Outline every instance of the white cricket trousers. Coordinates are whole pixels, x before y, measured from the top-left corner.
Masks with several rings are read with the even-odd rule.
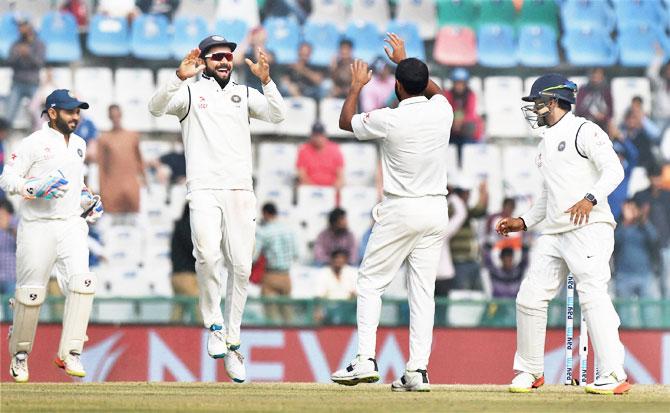
[[[213,324],[221,325],[227,336],[227,343],[236,345],[240,343],[240,329],[247,296],[247,289],[250,275],[255,237],[256,200],[253,192],[244,190],[195,190],[188,195],[190,211],[190,221],[200,296],[200,307],[205,327],[209,328]],[[224,266],[228,272],[224,315],[221,310],[222,273]]]
[[[88,226],[85,220],[77,215],[65,220],[52,220],[20,221],[17,231],[16,274],[17,280],[16,288],[27,287],[46,287],[55,264],[57,271],[57,279],[62,292],[65,296],[69,295],[69,280],[72,275],[89,273],[89,252],[87,243],[88,231]]]
[[[592,223],[568,232],[551,235],[542,235],[537,240],[528,273],[522,283],[516,300],[517,328],[517,349],[514,360],[514,370],[538,374],[544,372],[544,352],[548,302],[557,295],[569,271],[574,275],[581,309],[586,318],[589,334],[600,373],[606,375],[615,371],[619,377],[626,377],[623,370],[624,356],[624,348],[619,338],[618,329],[620,321],[609,296],[607,284],[611,277],[609,263],[614,245],[614,233],[612,225],[605,223]]]
[[[406,370],[426,369],[431,351],[435,307],[434,300],[435,279],[442,246],[446,235],[448,220],[448,210],[446,196],[429,196],[417,198],[407,198],[389,197],[375,207],[373,217],[375,221],[359,272],[357,283],[357,291],[358,355],[375,358],[376,340],[376,333],[380,318],[381,306],[381,296],[397,274],[402,264],[407,263],[407,283],[410,314],[410,355]]]

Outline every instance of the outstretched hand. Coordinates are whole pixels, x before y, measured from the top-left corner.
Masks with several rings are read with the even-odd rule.
[[[511,232],[516,232],[524,230],[525,226],[523,219],[519,218],[507,217],[509,218],[504,218],[499,221],[496,225],[495,229],[497,233],[501,235],[506,236]]]
[[[264,85],[270,82],[270,72],[268,59],[266,55],[261,48],[258,49],[259,55],[258,60],[255,64],[250,58],[245,58],[245,62],[248,66],[251,71],[255,76],[259,78]]]
[[[199,57],[200,53],[200,49],[196,48],[190,51],[184,58],[181,63],[177,71],[177,75],[181,80],[185,80],[192,77],[196,75],[200,72],[206,68],[203,62]]]
[[[370,81],[372,76],[372,70],[369,70],[367,63],[361,60],[357,59],[351,66],[351,71],[352,77],[351,84],[352,88],[358,87],[362,87]]]
[[[387,33],[387,37],[383,40],[392,47],[384,46],[385,51],[390,60],[397,64],[401,61],[407,58],[405,47],[404,40],[394,33]]]

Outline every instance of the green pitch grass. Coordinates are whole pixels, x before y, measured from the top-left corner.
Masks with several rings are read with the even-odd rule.
[[[72,412],[117,411],[141,412],[146,411],[177,411],[184,412],[207,411],[244,412],[251,411],[280,412],[297,411],[301,413],[357,411],[384,412],[515,412],[558,412],[563,413],[586,412],[670,412],[670,387],[657,385],[635,385],[629,394],[621,396],[585,395],[583,388],[567,386],[546,386],[531,394],[509,394],[504,386],[482,385],[433,385],[431,393],[392,393],[389,385],[360,385],[350,388],[336,385],[283,383],[277,384],[252,384],[240,385],[225,383],[114,383],[92,384],[24,384],[4,383],[0,386],[1,412],[64,411]]]

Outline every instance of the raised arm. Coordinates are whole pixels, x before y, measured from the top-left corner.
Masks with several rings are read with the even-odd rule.
[[[349,92],[342,107],[339,122],[340,129],[353,132],[352,121],[353,116],[356,114],[357,104],[361,90],[370,80],[372,76],[372,71],[368,69],[368,64],[360,60],[355,60],[351,67],[352,78]]]
[[[182,61],[174,76],[159,88],[150,99],[148,107],[151,114],[157,117],[161,116],[167,113],[176,116],[181,120],[188,115],[190,104],[190,92],[186,89],[182,88],[183,82],[187,79],[195,76],[205,68],[204,63],[199,58],[200,50],[196,48],[191,50]]]
[[[406,59],[407,58],[404,40],[395,33],[387,33],[387,37],[383,40],[390,46],[384,46],[385,51],[390,60],[397,64]],[[428,84],[423,94],[429,99],[436,95],[442,95],[443,91],[436,83],[429,79]]]
[[[246,57],[245,61],[253,74],[262,81],[263,94],[252,88],[249,89],[249,115],[253,118],[274,123],[278,123],[284,120],[286,111],[286,106],[282,97],[276,85],[272,80],[270,76],[270,72],[269,63],[265,54],[260,48],[258,62],[254,62]]]

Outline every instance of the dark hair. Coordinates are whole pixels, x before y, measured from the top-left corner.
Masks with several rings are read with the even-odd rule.
[[[635,96],[632,98],[632,102],[637,102],[641,104],[643,103],[643,100],[641,96]]]
[[[503,201],[503,207],[506,204],[510,203],[514,206],[516,206],[516,202],[515,198],[511,197],[505,197]]]
[[[427,87],[429,79],[429,74],[427,65],[419,59],[413,58],[408,58],[401,61],[398,65],[395,72],[395,77],[403,87],[408,94],[415,96],[421,94]]]
[[[341,249],[336,249],[331,252],[330,257],[332,259],[336,258],[339,255],[344,255],[348,261],[349,256],[349,252],[345,249],[343,249],[339,248]]]
[[[299,45],[299,49],[303,47],[303,46],[307,46],[311,49],[309,50],[313,50],[313,48],[312,44],[306,41],[302,41]]]
[[[120,105],[113,103],[108,106],[108,112],[111,112],[112,108],[113,109],[121,110]]]
[[[345,45],[348,45],[349,47],[353,47],[353,43],[350,39],[346,38],[342,38],[339,43],[339,47],[341,47]]]
[[[273,216],[276,216],[278,212],[277,213],[277,208],[274,203],[270,202],[268,202],[263,205],[262,210],[263,213]]]
[[[662,175],[662,169],[658,164],[654,162],[647,167],[647,173],[648,177],[657,177]]]
[[[504,248],[500,251],[500,257],[501,259],[507,256],[514,256],[514,251],[512,248],[508,247]]]
[[[3,197],[4,198],[0,198],[0,209],[3,209],[7,211],[8,213],[13,214],[14,214],[14,208],[12,204],[8,199]]]
[[[560,99],[558,99],[557,102],[558,107],[563,110],[570,111],[571,111],[571,104],[568,102],[564,100]]]
[[[341,218],[346,216],[346,211],[341,208],[334,208],[329,214],[328,222],[331,227],[335,225]]]
[[[9,129],[10,124],[9,123],[5,118],[0,117],[0,131]]]

